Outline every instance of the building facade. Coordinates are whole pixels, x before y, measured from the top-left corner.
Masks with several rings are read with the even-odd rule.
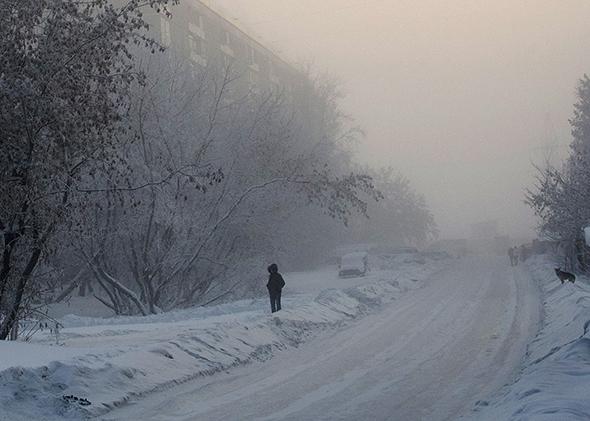
[[[212,3],[199,0],[186,0],[171,8],[172,18],[162,14],[154,15],[149,18],[151,29],[161,44],[188,61],[193,72],[197,73],[206,69],[221,72],[229,70],[242,86],[258,90],[281,90],[289,93],[294,91],[302,81],[302,74],[227,18]]]

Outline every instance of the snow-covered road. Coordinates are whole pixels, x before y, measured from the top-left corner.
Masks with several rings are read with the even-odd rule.
[[[516,375],[527,345],[537,331],[540,311],[538,291],[524,270],[510,268],[504,258],[474,257],[460,260],[427,280],[424,288],[408,292],[382,310],[331,334],[278,354],[270,361],[252,364],[156,393],[109,413],[106,419],[183,420],[435,420],[454,419],[469,412],[477,401],[483,401]]]

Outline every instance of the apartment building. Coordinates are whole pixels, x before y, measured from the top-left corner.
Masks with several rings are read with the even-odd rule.
[[[302,74],[251,36],[242,28],[231,22],[215,4],[213,0],[185,0],[171,9],[173,16],[170,18],[162,14],[148,18],[152,29],[159,37],[159,41],[175,53],[188,60],[195,73],[205,69],[221,72],[228,68],[239,79],[238,83],[251,89],[279,89],[289,93],[295,90],[302,81]]]

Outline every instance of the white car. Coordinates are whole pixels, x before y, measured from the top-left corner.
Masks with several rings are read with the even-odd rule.
[[[368,270],[368,254],[365,252],[353,252],[345,255],[341,257],[339,268],[339,277],[350,277],[365,276]]]

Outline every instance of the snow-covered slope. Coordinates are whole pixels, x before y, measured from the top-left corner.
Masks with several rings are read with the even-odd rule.
[[[590,286],[587,279],[579,277],[575,284],[568,283],[561,285],[554,272],[553,268],[558,266],[548,256],[538,256],[527,260],[526,267],[542,288],[544,300],[544,314],[543,327],[535,339],[529,346],[525,365],[519,378],[515,383],[504,388],[493,403],[475,413],[473,418],[479,420],[590,420],[590,334],[589,330],[590,318]]]
[[[341,326],[378,308],[381,304],[392,301],[405,291],[419,287],[421,280],[438,268],[439,264],[405,266],[399,270],[374,271],[367,283],[342,289],[325,289],[317,294],[302,291],[284,301],[284,310],[276,315],[268,315],[267,300],[246,300],[212,307],[191,309],[142,318],[131,317],[103,319],[68,316],[61,320],[65,325],[58,338],[48,333],[35,337],[33,343],[0,343],[0,420],[77,418],[104,413],[133,397],[143,395],[255,360],[266,360],[279,350],[296,346],[325,330]],[[91,404],[85,407],[74,398],[88,399]]]
[[[341,329],[332,330],[297,348],[287,349],[279,356],[263,363],[253,363],[210,378],[199,378],[174,388],[135,400],[109,413],[101,419],[116,421],[138,420],[147,421],[238,421],[253,420],[282,421],[319,420],[328,421],[389,420],[428,421],[457,420],[461,415],[470,413],[475,402],[482,402],[508,382],[512,382],[521,365],[527,346],[534,338],[539,326],[540,294],[526,270],[513,271],[504,256],[484,255],[454,259],[423,282],[424,287],[401,295],[397,300]]]

